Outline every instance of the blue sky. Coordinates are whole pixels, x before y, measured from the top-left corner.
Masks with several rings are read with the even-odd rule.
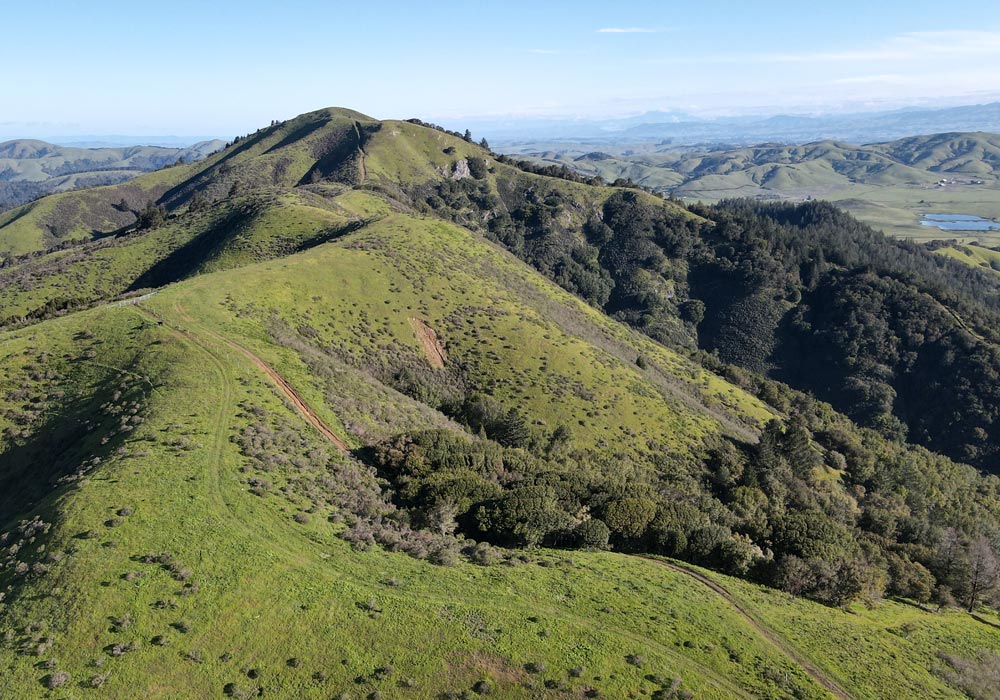
[[[320,2],[315,0],[170,2],[40,0],[4,3],[0,62],[6,74],[0,99],[0,137],[109,133],[229,136],[324,105],[348,106],[380,118],[414,116],[451,124],[483,116],[622,116],[660,108],[707,114],[851,109],[991,101],[1000,97],[1000,9],[989,0],[790,2],[545,2]]]

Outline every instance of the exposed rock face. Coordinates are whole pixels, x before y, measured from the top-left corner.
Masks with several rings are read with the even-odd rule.
[[[456,162],[453,167],[453,171],[451,176],[453,180],[460,180],[466,178],[471,177],[471,174],[467,160],[463,158]]]

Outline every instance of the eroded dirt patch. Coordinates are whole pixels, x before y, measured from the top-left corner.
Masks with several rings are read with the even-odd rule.
[[[434,330],[419,318],[411,317],[409,320],[412,327],[428,361],[432,366],[438,369],[443,369],[447,361],[447,355]]]

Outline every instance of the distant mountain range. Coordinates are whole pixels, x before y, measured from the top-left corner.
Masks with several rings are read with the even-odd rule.
[[[835,140],[863,143],[892,140],[916,134],[969,131],[1000,131],[1000,102],[934,109],[910,108],[890,111],[813,115],[734,116],[713,118],[693,116],[682,112],[651,112],[624,119],[596,120],[539,119],[533,120],[484,120],[469,124],[476,134],[486,136],[494,146],[504,146],[503,150],[527,142],[637,143],[659,141],[675,145],[708,144],[744,145],[765,142],[802,143],[824,140]]]
[[[743,195],[772,190],[805,189],[862,183],[884,185],[930,185],[945,177],[959,175],[972,178],[993,178],[1000,174],[1000,135],[980,132],[964,133],[952,132],[905,138],[893,141],[858,146],[839,141],[827,140],[799,145],[771,144],[717,149],[663,145],[631,150],[584,151],[585,144],[525,154],[537,162],[565,164],[589,176],[600,176],[610,182],[620,178],[630,179],[645,186],[678,194],[740,190]]]
[[[182,159],[187,162],[198,160],[226,145],[222,140],[210,140],[183,147],[133,146],[109,148],[83,148],[57,145],[38,140],[22,139],[0,143],[0,211],[14,207],[46,194],[85,187],[121,183],[143,173],[153,171]]]
[[[992,219],[1000,216],[1000,135],[982,132],[946,132],[859,146],[837,140],[824,140],[799,145],[772,143],[750,146],[685,146],[657,143],[632,144],[538,143],[536,151],[527,146],[514,149],[518,156],[541,165],[565,166],[587,177],[601,177],[605,182],[629,181],[651,189],[692,200],[712,201],[734,197],[802,200],[815,197],[834,201],[871,225],[892,235],[923,239],[937,230],[921,225],[921,215],[930,212],[972,214]],[[976,239],[983,243],[996,246],[992,235]]]

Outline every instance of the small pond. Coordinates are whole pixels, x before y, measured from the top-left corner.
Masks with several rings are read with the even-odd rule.
[[[955,214],[941,214],[929,213],[922,216],[921,225],[935,227],[945,231],[1000,231],[1000,223],[981,217],[973,215]]]

